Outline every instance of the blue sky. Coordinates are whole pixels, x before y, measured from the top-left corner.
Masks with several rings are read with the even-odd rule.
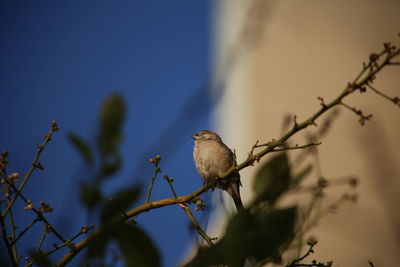
[[[98,111],[103,100],[113,92],[119,92],[124,96],[128,109],[122,146],[124,161],[123,167],[119,174],[106,183],[106,191],[111,192],[137,183],[148,185],[152,172],[152,167],[147,160],[159,153],[163,157],[161,167],[163,173],[174,177],[177,194],[190,193],[201,185],[192,160],[192,142],[190,135],[200,130],[211,127],[212,104],[208,97],[207,85],[210,78],[210,57],[212,6],[210,1],[135,1],[0,1],[0,95],[3,116],[0,134],[0,150],[10,151],[10,162],[9,171],[26,172],[34,157],[36,147],[47,132],[51,121],[56,120],[61,128],[44,152],[41,161],[46,170],[34,174],[26,189],[26,195],[35,203],[44,200],[54,206],[55,212],[49,215],[50,220],[68,236],[76,232],[86,221],[78,196],[79,182],[87,178],[87,172],[80,158],[67,141],[66,132],[73,132],[94,144],[98,122]],[[177,206],[153,211],[137,219],[151,236],[161,251],[164,266],[174,266],[180,261],[192,237],[186,217]],[[153,195],[155,199],[171,196],[167,186],[161,178],[156,184]],[[16,217],[28,223],[31,218],[21,208]]]

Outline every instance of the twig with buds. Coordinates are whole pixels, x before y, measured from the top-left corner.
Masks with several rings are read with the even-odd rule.
[[[145,203],[148,203],[150,199],[151,194],[156,177],[158,173],[161,173],[161,169],[158,167],[161,160],[161,158],[158,154],[157,156],[149,160],[150,162],[150,163],[154,164],[154,169],[153,174],[150,185],[149,186]]]
[[[193,227],[198,233],[207,243],[209,246],[213,245],[212,238],[208,236],[200,226],[200,225],[192,213],[189,206],[187,204],[183,203],[179,203],[178,206],[180,206],[184,211],[191,223]],[[167,181],[174,196],[174,197],[178,197],[173,186],[173,178],[172,178],[165,174],[164,179]]]
[[[56,121],[52,121],[51,126],[49,133],[45,136],[45,139],[43,143],[39,145],[31,167],[25,176],[22,182],[17,191],[18,192],[22,192],[23,189],[26,184],[33,173],[35,169],[43,169],[43,166],[40,164],[39,159],[42,152],[45,147],[52,139],[51,139],[54,133],[59,130],[58,126]],[[0,216],[5,217],[12,207],[20,194],[16,194],[15,196],[7,206],[5,210]]]

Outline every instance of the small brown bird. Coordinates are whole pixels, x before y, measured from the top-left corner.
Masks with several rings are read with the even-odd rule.
[[[205,184],[212,182],[236,165],[234,154],[222,141],[219,135],[209,130],[204,130],[192,135],[195,144],[193,154],[194,159],[197,170],[200,175],[204,180]],[[237,210],[242,209],[243,205],[241,200],[239,188],[241,184],[240,181],[240,176],[239,172],[235,171],[230,176],[222,180],[216,184],[217,187],[229,193],[233,199],[236,206]]]

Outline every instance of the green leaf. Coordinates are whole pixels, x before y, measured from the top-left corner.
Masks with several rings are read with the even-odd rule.
[[[298,173],[292,178],[292,186],[296,186],[297,185],[310,173],[313,168],[314,167],[310,164],[309,164]]]
[[[101,219],[103,224],[106,223],[110,222],[111,220],[115,219],[116,216],[120,215],[128,209],[138,197],[140,192],[140,191],[138,187],[133,189],[125,189],[119,192],[113,197],[105,203],[103,209],[101,213]]]
[[[290,169],[288,159],[286,153],[282,153],[275,157],[270,160],[259,169],[256,175],[255,183],[253,184],[253,188],[259,200],[267,201],[272,204],[277,200],[280,195],[286,191],[289,187],[291,178],[290,173]]]
[[[89,145],[83,140],[76,135],[72,133],[68,133],[67,135],[68,139],[70,142],[83,158],[85,161],[87,165],[91,167],[93,164],[93,157],[91,149]]]
[[[80,198],[82,203],[90,210],[92,210],[103,198],[101,191],[100,191],[98,186],[86,184],[82,184],[80,187]]]
[[[126,110],[125,104],[122,96],[117,93],[113,93],[105,100],[101,108],[99,117],[100,121],[100,134],[98,140],[98,145],[101,152],[105,154],[116,151],[118,145],[122,139],[122,127],[125,116]]]
[[[235,215],[228,224],[226,231],[220,242],[213,246],[201,250],[187,266],[201,267],[219,265],[227,265],[231,267],[242,267],[247,259],[251,259],[254,261],[259,262],[270,259],[276,259],[279,255],[280,249],[290,241],[293,235],[296,217],[297,209],[293,207],[288,209],[275,210],[268,212],[253,213],[248,210],[245,210]]]
[[[132,267],[140,266],[145,267],[153,267],[160,266],[160,257],[158,252],[156,248],[151,240],[148,235],[144,233],[141,229],[131,224],[126,223],[122,223],[117,227],[115,228],[115,232],[114,236],[123,254],[125,262],[125,266]]]
[[[33,251],[29,253],[32,258],[38,266],[43,267],[49,267],[53,266],[51,263],[51,262],[47,256],[41,251]]]

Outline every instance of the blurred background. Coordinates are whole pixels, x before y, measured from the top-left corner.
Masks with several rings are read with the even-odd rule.
[[[202,185],[193,163],[191,134],[203,129],[211,129],[219,132],[228,146],[235,149],[240,163],[256,140],[267,141],[280,136],[284,116],[295,113],[300,122],[319,108],[318,95],[328,100],[336,96],[359,71],[371,52],[379,52],[387,40],[399,43],[400,22],[398,1],[353,0],[349,1],[281,1],[255,0],[175,1],[92,1],[83,3],[76,1],[54,3],[50,1],[29,2],[1,1],[0,6],[0,97],[4,114],[0,134],[0,150],[10,151],[9,171],[25,172],[31,165],[37,146],[47,132],[52,120],[56,120],[61,129],[46,148],[41,159],[45,171],[36,171],[26,189],[26,195],[35,203],[44,200],[56,210],[47,216],[67,237],[75,234],[88,220],[79,200],[79,184],[90,181],[89,174],[80,157],[68,142],[66,133],[73,132],[92,144],[96,143],[99,110],[104,99],[115,91],[124,97],[127,107],[122,146],[123,161],[122,170],[105,182],[105,191],[110,194],[124,187],[149,184],[153,167],[148,160],[159,153],[163,173],[173,177],[178,195],[188,194]],[[314,256],[320,260],[333,260],[339,266],[367,266],[367,260],[371,260],[378,266],[394,266],[400,259],[400,218],[397,211],[400,171],[398,163],[400,156],[400,127],[399,110],[392,104],[368,92],[348,99],[348,103],[375,117],[362,128],[353,113],[342,110],[319,150],[322,171],[326,178],[355,175],[360,179],[358,203],[347,205],[321,222],[312,234],[320,241]],[[187,219],[179,207],[167,207],[140,215],[138,222],[150,235],[160,250],[164,266],[175,266],[187,256],[194,238]],[[378,76],[376,86],[390,96],[399,95],[399,69],[393,67]],[[251,178],[256,167],[242,171],[243,195],[246,204],[251,198]],[[170,198],[171,192],[161,176],[154,188],[152,199]],[[213,216],[210,231],[216,234],[221,231],[221,216]],[[17,217],[27,225],[33,217],[21,206]],[[38,227],[37,234],[27,237],[24,246],[29,247],[31,239],[38,240],[42,230]],[[339,194],[333,190],[327,196],[327,201]],[[207,214],[200,212],[195,214],[203,221]],[[226,214],[221,208],[215,214]]]

